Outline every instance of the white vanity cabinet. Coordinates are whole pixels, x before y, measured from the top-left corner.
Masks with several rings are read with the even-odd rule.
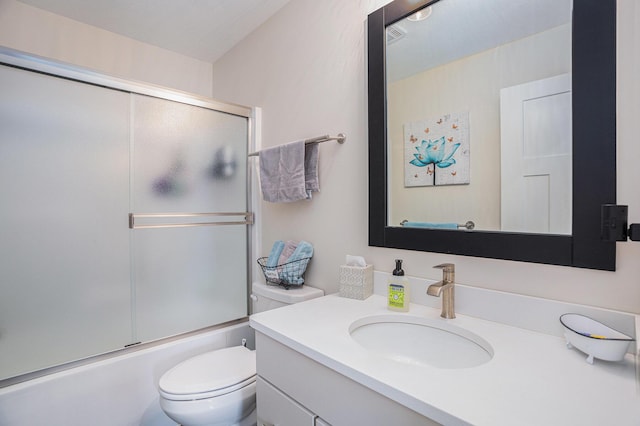
[[[256,331],[257,367],[257,407],[258,425],[298,426],[309,425],[319,426],[364,425],[389,425],[393,424],[429,426],[438,424],[407,408],[321,364],[261,333]]]

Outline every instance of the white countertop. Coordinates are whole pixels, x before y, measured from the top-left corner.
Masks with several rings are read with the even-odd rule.
[[[440,319],[440,310],[412,303],[409,313],[390,312],[386,307],[386,298],[375,294],[363,301],[330,295],[299,304],[252,315],[249,323],[257,331],[431,419],[447,425],[507,426],[522,425],[548,426],[589,425],[640,426],[640,391],[637,387],[634,356],[630,352],[622,362],[607,362],[596,359],[592,366],[585,361],[586,355],[575,349],[568,350],[563,338],[459,314],[455,320]],[[366,316],[391,314],[421,317],[450,323],[475,333],[489,342],[495,353],[487,364],[465,369],[441,369],[428,366],[403,364],[371,353],[351,338],[348,327],[355,321]]]

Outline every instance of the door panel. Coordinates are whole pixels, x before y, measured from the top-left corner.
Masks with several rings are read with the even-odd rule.
[[[571,152],[572,135],[571,128],[571,82],[568,74],[506,88],[501,91],[501,230],[505,231],[571,234],[572,167]]]

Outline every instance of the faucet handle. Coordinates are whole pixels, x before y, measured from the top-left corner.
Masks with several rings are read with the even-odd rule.
[[[442,269],[444,273],[445,272],[454,272],[455,270],[455,264],[451,263],[443,263],[432,267],[435,268]]]

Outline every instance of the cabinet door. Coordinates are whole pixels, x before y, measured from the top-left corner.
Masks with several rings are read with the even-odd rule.
[[[258,426],[303,426],[305,425],[314,426],[316,416],[312,413],[282,392],[258,376],[256,384],[257,400],[257,422]]]

